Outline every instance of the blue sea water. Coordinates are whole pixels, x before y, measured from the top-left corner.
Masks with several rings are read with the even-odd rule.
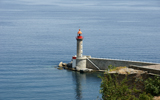
[[[69,1],[63,0],[0,0],[0,100],[73,100],[96,100],[97,96],[102,97],[99,92],[101,80],[97,77],[98,73],[90,73],[82,74],[75,72],[64,70],[57,70],[54,65],[58,65],[60,61],[66,62],[67,63],[71,61],[72,56],[76,54],[76,36],[79,28],[80,28],[84,37],[84,55],[90,55],[94,57],[117,59],[160,63],[160,1],[158,0],[105,0],[67,0]]]

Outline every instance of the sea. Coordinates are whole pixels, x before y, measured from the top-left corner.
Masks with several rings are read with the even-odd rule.
[[[57,69],[59,62],[69,63],[72,59],[72,56],[76,55],[76,38],[78,30],[81,29],[83,38],[83,55],[91,55],[92,57],[138,61],[160,63],[160,0],[0,0],[0,100],[97,100],[101,98],[100,90],[101,80],[99,77],[100,73],[82,73],[66,70],[61,70]]]

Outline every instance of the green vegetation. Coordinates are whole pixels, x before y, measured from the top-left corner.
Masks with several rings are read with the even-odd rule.
[[[125,83],[127,83],[127,79],[126,78],[119,83],[117,81],[117,77],[116,75],[113,79],[108,73],[108,77],[101,77],[102,80],[100,93],[102,93],[102,96],[103,100],[119,100],[117,99],[126,100],[135,99],[135,96],[132,95],[132,92],[134,92],[133,89],[129,89],[129,86]]]
[[[145,84],[145,89],[147,93],[151,93],[152,95],[156,96],[160,95],[160,78],[157,76],[156,75],[154,79],[150,78],[149,78],[144,82]]]
[[[157,76],[153,77],[155,78],[150,78],[144,79],[141,77],[137,77],[134,79],[127,79],[127,74],[125,78],[121,79],[123,77],[119,78],[119,75],[114,74],[110,75],[109,73],[105,75],[102,77],[101,75],[100,78],[102,79],[100,92],[102,95],[102,99],[105,100],[152,100],[153,98],[153,96],[159,96],[160,94],[160,78]],[[109,68],[113,68],[113,70],[118,70],[114,67],[110,66]]]
[[[102,94],[102,99],[105,100],[150,100],[152,99],[152,95],[148,94],[145,93],[138,89],[136,89],[136,85],[132,86],[127,84],[128,82],[127,77],[126,77],[120,82],[118,82],[117,77],[119,77],[115,75],[111,77],[111,75],[109,74],[105,77],[100,77],[102,80],[100,93]],[[138,95],[140,96],[137,96]]]

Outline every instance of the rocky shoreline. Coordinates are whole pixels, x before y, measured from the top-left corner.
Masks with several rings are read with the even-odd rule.
[[[80,69],[72,68],[72,61],[68,63],[63,63],[63,62],[60,62],[58,66],[59,66],[58,69],[62,70],[62,69],[66,69],[67,70],[77,71],[82,73],[84,73],[84,72],[95,72],[95,71],[100,71],[100,70],[93,70],[93,69],[88,69],[87,67],[85,70],[79,70]],[[102,71],[102,70],[101,71]],[[103,72],[104,72],[104,71]]]
[[[77,69],[73,68],[72,67],[72,63],[73,62],[67,63],[60,62],[58,66],[58,69],[64,69],[71,70],[75,71]]]

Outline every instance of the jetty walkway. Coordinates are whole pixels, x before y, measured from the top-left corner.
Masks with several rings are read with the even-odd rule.
[[[139,70],[147,71],[149,73],[156,74],[160,75],[160,64],[155,64],[157,65],[150,65],[144,66],[130,65],[129,68],[131,68]]]

